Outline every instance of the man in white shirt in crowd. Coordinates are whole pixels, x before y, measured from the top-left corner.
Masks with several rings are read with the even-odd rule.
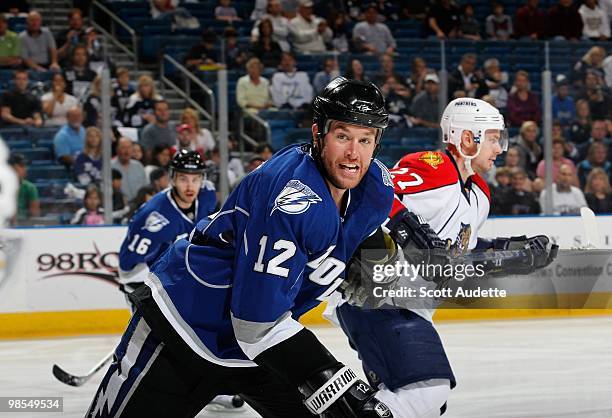
[[[606,11],[599,6],[597,0],[585,0],[578,10],[578,11],[581,16],[583,24],[583,37],[596,41],[607,41],[610,37],[610,25]]]
[[[553,214],[559,215],[576,214],[580,214],[580,208],[584,206],[588,206],[583,193],[579,188],[571,185],[575,175],[573,170],[568,164],[562,164],[559,169],[556,182],[552,187],[552,199],[553,205],[552,210]],[[544,209],[546,198],[546,190],[543,190],[540,195],[540,205]]]
[[[307,73],[302,71],[297,71],[295,59],[291,53],[283,53],[280,65],[280,70],[273,75],[270,90],[274,106],[278,108],[299,109],[308,107],[313,99],[313,90]]]
[[[238,105],[245,111],[251,113],[257,113],[259,110],[266,109],[272,106],[272,99],[269,90],[269,81],[265,78],[261,76],[263,65],[259,59],[254,57],[248,60],[246,64],[247,74],[239,78],[236,89],[236,97]]]
[[[327,50],[325,43],[330,43],[333,37],[333,33],[323,18],[313,15],[313,4],[312,0],[300,0],[300,4],[297,16],[291,20],[289,25],[292,42],[295,52],[300,53],[321,53]]]
[[[392,54],[396,47],[396,42],[387,25],[383,23],[378,22],[378,10],[375,3],[371,3],[366,8],[364,12],[365,21],[360,22],[356,24],[353,30],[353,39],[358,49],[362,52],[378,55],[385,53]]]
[[[129,201],[133,200],[140,188],[148,184],[143,165],[139,161],[132,159],[132,142],[129,138],[121,137],[118,141],[116,149],[117,156],[111,162],[111,168],[119,171],[122,176],[121,191]]]

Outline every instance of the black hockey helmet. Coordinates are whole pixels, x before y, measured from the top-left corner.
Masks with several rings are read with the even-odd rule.
[[[367,127],[377,128],[377,144],[379,144],[383,132],[388,125],[388,113],[385,108],[385,101],[381,92],[373,83],[356,80],[350,80],[343,77],[337,77],[329,83],[319,95],[313,100],[313,118],[318,130],[318,139],[322,140],[328,131],[331,120],[335,120]],[[378,145],[375,154],[378,150]]]
[[[170,171],[169,169],[170,178],[173,178],[175,172],[179,172],[193,174],[204,174],[205,165],[200,154],[197,152],[185,149],[182,149],[176,152],[170,164]]]

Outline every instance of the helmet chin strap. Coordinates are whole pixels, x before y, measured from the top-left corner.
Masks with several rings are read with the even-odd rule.
[[[477,150],[475,154],[471,156],[466,155],[462,150],[461,144],[455,146],[455,147],[462,158],[464,160],[463,163],[469,177],[475,174],[475,170],[474,172],[472,165],[472,160],[477,157],[478,157],[479,153],[480,153],[481,147],[479,143],[477,143]]]

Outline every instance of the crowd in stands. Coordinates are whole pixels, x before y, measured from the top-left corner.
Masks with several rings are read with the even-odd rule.
[[[221,65],[241,73],[232,99],[247,115],[278,110],[295,113],[308,126],[311,99],[331,80],[339,75],[376,83],[386,97],[391,130],[437,129],[439,125],[440,76],[425,57],[399,55],[394,23],[407,19],[422,22],[422,38],[477,41],[538,40],[592,42],[592,46],[567,74],[555,74],[553,103],[553,195],[554,213],[573,214],[586,203],[599,213],[612,212],[612,149],[612,58],[599,42],[609,41],[612,0],[559,0],[544,8],[538,0],[524,0],[513,15],[506,14],[503,2],[492,3],[486,20],[480,19],[473,3],[447,0],[376,1],[372,3],[356,0],[316,1],[257,0],[249,16],[239,13],[230,0],[219,0],[213,17],[228,24],[220,33],[208,27],[201,30],[201,39],[184,54],[184,65],[197,74],[199,70]],[[55,159],[68,169],[85,207],[72,219],[73,223],[95,223],[100,220],[101,194],[101,69],[110,68],[113,78],[111,99],[113,131],[113,219],[124,222],[139,204],[168,184],[167,168],[174,151],[183,148],[195,149],[207,160],[209,180],[218,183],[220,155],[212,132],[201,126],[197,111],[186,107],[177,121],[170,118],[169,104],[157,91],[153,76],[141,75],[134,81],[127,68],[117,67],[103,56],[99,36],[93,26],[89,26],[78,8],[70,10],[67,28],[53,35],[43,24],[42,15],[26,6],[0,15],[0,70],[13,70],[13,79],[4,88],[0,102],[2,127],[58,127],[53,143]],[[502,215],[539,214],[547,195],[543,191],[546,172],[542,148],[542,105],[540,92],[532,89],[532,80],[540,74],[519,69],[504,72],[503,56],[483,58],[469,51],[448,68],[448,98],[473,97],[485,99],[502,111],[513,134],[508,152],[500,158],[497,169],[487,179],[492,189],[492,213]],[[199,28],[199,24],[181,0],[148,0],[152,19],[172,19],[173,28]],[[27,181],[27,159],[16,153],[12,163],[23,180],[20,195],[20,218],[41,215],[35,186]],[[250,161],[230,160],[228,176],[232,185],[271,156],[270,148],[258,151]],[[320,71],[312,76],[301,69],[297,58],[306,54],[322,54]],[[27,13],[26,28],[18,34],[7,29],[10,14]],[[233,24],[250,20],[249,40],[245,44]],[[31,77],[40,80],[40,74],[46,74],[46,92],[33,91]],[[364,57],[374,57],[379,63],[375,72],[364,70]],[[339,54],[352,53],[348,63],[340,65]],[[236,139],[230,138],[230,151],[237,149]],[[409,61],[409,71],[397,68]]]

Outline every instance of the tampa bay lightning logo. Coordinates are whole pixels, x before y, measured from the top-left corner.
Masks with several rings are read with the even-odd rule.
[[[321,202],[321,198],[307,186],[298,180],[290,180],[285,186],[275,200],[275,204],[270,214],[271,216],[276,209],[288,214],[300,214],[308,210],[311,204],[315,204]]]
[[[145,229],[150,232],[154,233],[158,232],[170,223],[167,218],[162,215],[156,211],[150,213],[145,222],[145,225],[140,229]]]
[[[376,159],[374,159],[374,162],[378,165],[381,170],[381,172],[383,180],[383,184],[386,186],[393,187],[393,184],[391,176],[388,169],[387,168],[383,163]]]

